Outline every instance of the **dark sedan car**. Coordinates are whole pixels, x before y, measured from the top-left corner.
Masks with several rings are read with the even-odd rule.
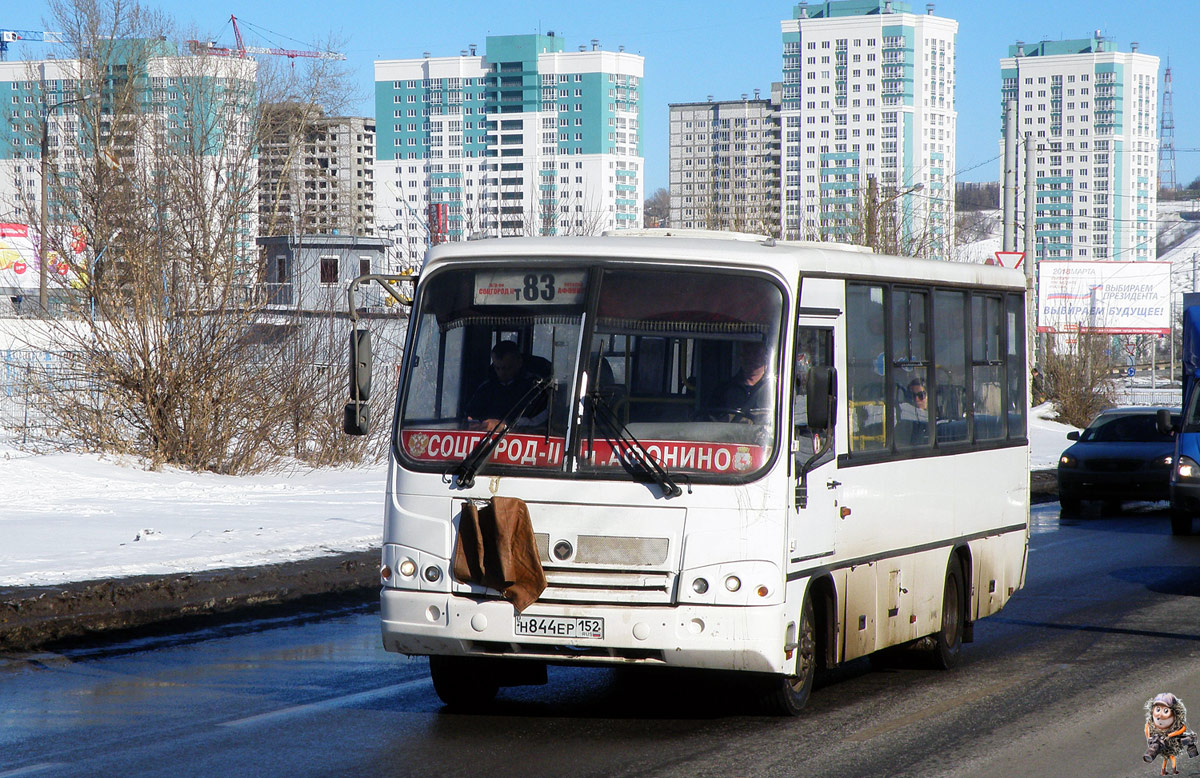
[[[1107,410],[1098,415],[1083,432],[1070,432],[1067,437],[1076,442],[1064,451],[1060,458],[1057,471],[1060,504],[1064,513],[1077,513],[1082,500],[1104,500],[1108,509],[1118,509],[1121,500],[1141,500],[1152,501],[1169,499],[1170,469],[1174,452],[1174,439],[1172,435],[1159,433],[1156,423],[1157,408],[1127,407]],[[1169,409],[1177,420],[1179,409]]]

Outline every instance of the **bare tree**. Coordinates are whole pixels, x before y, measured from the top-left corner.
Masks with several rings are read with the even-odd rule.
[[[52,410],[62,433],[97,448],[141,454],[153,462],[228,473],[252,472],[273,466],[281,456],[308,451],[300,442],[334,415],[332,401],[303,374],[305,365],[328,365],[342,349],[321,350],[318,338],[284,337],[288,329],[266,326],[259,293],[257,149],[286,136],[277,123],[264,117],[265,106],[279,102],[315,107],[331,94],[344,94],[344,73],[328,59],[275,67],[239,57],[180,56],[169,22],[132,1],[52,0],[55,23],[64,33],[69,50],[78,127],[59,134],[58,149],[72,148],[80,162],[73,175],[52,177],[51,200],[56,203],[55,227],[44,238],[63,256],[70,225],[87,237],[89,247],[70,276],[77,289],[69,316],[51,321],[69,375],[86,376],[93,392],[60,391]],[[297,154],[303,137],[292,137],[284,154]],[[295,410],[306,403],[320,411],[301,417]]]
[[[1058,420],[1076,427],[1085,427],[1100,411],[1113,405],[1114,387],[1110,378],[1110,358],[1107,352],[1108,336],[1083,333],[1077,336],[1072,344],[1065,343],[1065,336],[1052,336],[1048,338],[1043,360],[1049,395],[1054,399],[1058,412]]]
[[[668,189],[659,187],[650,197],[646,198],[643,209],[644,219],[647,226],[662,227],[669,227],[670,205],[670,195]]]

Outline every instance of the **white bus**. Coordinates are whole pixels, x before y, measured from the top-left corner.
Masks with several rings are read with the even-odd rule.
[[[501,686],[544,682],[546,664],[589,665],[639,664],[742,671],[756,675],[772,710],[794,715],[808,698],[814,671],[901,644],[927,649],[935,665],[953,666],[977,619],[999,611],[1024,581],[1029,525],[1024,276],[996,267],[877,256],[857,247],[779,242],[748,236],[641,234],[632,236],[489,240],[437,246],[430,251],[417,285],[394,417],[382,552],[382,638],[387,651],[428,656],[436,692],[450,706],[468,707],[490,700]],[[494,496],[523,500],[547,586],[522,612],[498,590],[454,575],[454,556],[465,505],[486,505]],[[355,426],[355,403],[348,406],[347,432]]]

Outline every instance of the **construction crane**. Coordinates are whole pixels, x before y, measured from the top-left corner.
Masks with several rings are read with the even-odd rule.
[[[334,60],[346,60],[346,56],[340,53],[332,52],[309,51],[251,46],[244,45],[241,33],[235,16],[230,16],[236,42],[236,48],[220,47],[214,41],[204,42],[192,40],[187,41],[193,53],[217,56],[239,57],[244,58],[250,55],[270,55],[285,56],[291,59],[300,58],[310,58]]]
[[[59,32],[0,29],[0,62],[6,59],[10,43],[20,41],[55,43],[63,43],[62,34]]]

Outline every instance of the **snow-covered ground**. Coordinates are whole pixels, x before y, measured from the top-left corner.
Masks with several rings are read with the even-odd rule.
[[[21,586],[246,566],[305,559],[338,552],[362,550],[380,546],[386,468],[381,465],[367,469],[310,471],[287,475],[234,477],[165,468],[155,473],[108,457],[74,454],[31,455],[0,445],[0,586]]]
[[[145,574],[166,574],[290,561],[380,546],[386,466],[363,469],[311,471],[286,475],[234,477],[169,469],[154,472],[108,457],[72,454],[35,455],[0,446],[0,586],[44,585]],[[1031,467],[1052,467],[1066,445],[1069,427],[1038,417],[1050,412],[1042,405],[1031,420]]]

